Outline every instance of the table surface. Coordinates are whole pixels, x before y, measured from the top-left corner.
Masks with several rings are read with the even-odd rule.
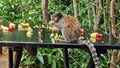
[[[33,34],[31,38],[26,36],[27,31],[23,30],[24,31],[18,31],[18,28],[17,28],[12,32],[2,32],[4,31],[0,30],[0,46],[20,46],[20,47],[24,46],[39,47],[55,48],[87,48],[87,47],[83,45],[85,44],[71,44],[73,45],[69,44],[57,43],[56,44],[50,43],[41,43],[37,40],[39,39],[38,34],[38,29],[36,28],[32,28],[33,30]],[[115,49],[120,49],[120,46],[118,45],[109,45],[105,43],[100,44],[102,43],[98,44],[95,44],[95,47],[98,48],[105,48],[112,49],[110,48]],[[108,36],[104,36],[103,34],[103,42],[109,41],[108,40]]]
[[[17,26],[13,32],[8,32],[10,31],[6,32],[2,31],[4,30],[0,30],[0,41],[8,41],[21,42],[38,42],[38,28],[31,28],[33,29],[33,33],[32,31],[33,35],[31,37],[27,37],[27,30],[18,30]]]
[[[17,28],[12,32],[4,32],[0,31],[0,46],[10,46],[19,48],[20,46],[20,51],[18,48],[18,52],[17,50],[16,55],[14,59],[15,59],[15,62],[13,62],[13,52],[11,48],[9,48],[9,68],[18,68],[22,55],[22,48],[26,46],[29,46],[33,48],[34,47],[50,48],[63,48],[64,56],[64,67],[69,68],[68,55],[67,48],[78,48],[83,49],[88,47],[83,44],[75,44],[59,43],[54,44],[52,43],[41,43],[37,40],[39,40],[38,33],[38,29],[33,29],[33,36],[29,37],[26,36],[27,31],[18,31]],[[120,45],[109,45],[105,43],[101,44],[95,44],[95,48],[100,49],[120,49]],[[104,42],[108,41],[108,37],[106,36],[103,37],[103,42]],[[49,37],[45,35],[43,35],[46,37]]]

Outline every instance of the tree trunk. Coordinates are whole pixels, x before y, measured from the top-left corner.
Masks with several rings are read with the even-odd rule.
[[[42,0],[41,4],[42,2],[42,13],[43,19],[43,23],[46,23],[48,19],[48,0]]]
[[[110,9],[109,7],[110,11],[110,21],[112,34],[115,38],[116,37],[117,31],[115,24],[115,16],[114,9],[114,5],[116,0],[111,0],[110,5]]]
[[[43,24],[40,24],[39,27],[39,33],[38,31],[39,37],[39,42],[43,43],[44,42],[43,39],[43,34],[44,36],[43,31],[44,28],[41,26],[47,23],[48,21],[48,0],[42,0],[41,2],[42,8],[42,12]]]
[[[116,64],[120,62],[120,51],[119,49],[117,56],[117,60]],[[118,40],[117,45],[120,45],[120,40]]]
[[[116,36],[116,32],[115,19],[114,14],[115,16],[114,11],[114,5],[116,0],[111,0],[109,8],[110,10],[110,21],[111,29],[112,33],[111,31],[112,35]],[[110,68],[115,68],[116,62],[117,62],[117,58],[118,50],[113,50],[113,52],[111,56],[111,62],[110,60],[111,64],[110,62]]]
[[[89,8],[88,11],[88,20],[90,32],[92,29],[92,24],[91,15],[93,18],[92,13],[93,8]],[[94,0],[90,0],[88,1],[92,3],[93,1]]]
[[[89,29],[91,29],[92,22],[90,18],[91,16],[91,8],[89,8],[88,11],[88,17]]]
[[[107,23],[106,14],[106,10],[103,9],[103,12],[104,24],[105,33],[108,33],[107,27]]]
[[[116,64],[119,63],[120,59],[120,50],[116,50],[114,49],[111,56],[111,62],[110,60],[111,64],[110,62],[110,68],[116,68]],[[118,45],[120,45],[120,39],[117,44]]]
[[[110,68],[116,68],[117,57],[118,51],[119,50],[113,50],[111,57],[110,66]]]
[[[78,0],[73,0],[73,4],[74,10],[74,15],[77,19],[78,17]]]
[[[102,0],[100,0],[97,2],[99,3],[95,5],[97,6],[93,7],[94,15],[95,19],[96,18],[94,22],[94,26],[93,30],[96,31],[98,31],[98,28],[100,20],[100,15],[99,11],[104,9],[103,8]]]

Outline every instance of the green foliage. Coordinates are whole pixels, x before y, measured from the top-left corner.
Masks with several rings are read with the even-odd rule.
[[[39,0],[34,1],[32,0],[26,1],[28,0],[19,0],[21,1],[15,0],[0,0],[0,17],[2,18],[3,22],[9,22],[9,21],[17,23],[24,22],[29,22],[36,23],[37,24],[41,22],[41,13],[42,13],[40,9],[41,9],[41,6]]]
[[[29,65],[29,67],[34,66],[36,66],[36,64],[41,68],[41,67],[44,68],[58,68],[56,67],[61,68],[63,67],[63,59],[62,50],[60,49],[53,49],[39,48],[37,52],[37,55],[36,56],[32,56],[25,50],[23,51],[23,55],[21,61],[22,61],[22,65],[24,66]],[[38,61],[37,63],[35,62]]]
[[[48,5],[49,5],[48,8],[49,13],[52,14],[55,12],[64,12],[62,13],[73,15],[73,13],[74,11],[70,9],[73,9],[73,5],[71,0],[70,1],[68,0],[64,1],[60,0],[61,1],[56,0],[58,1],[54,0],[49,0]],[[69,4],[67,5],[63,4],[66,2],[69,1]]]
[[[108,68],[110,66],[108,66],[110,63],[110,61],[106,55],[102,54],[101,53],[100,60],[101,65],[100,63],[101,67],[102,68]]]
[[[35,64],[35,60],[38,59],[34,56],[32,56],[25,50],[24,49],[22,59],[21,60],[23,64],[24,65],[22,66],[27,65]],[[27,58],[27,59],[26,60],[26,58]]]
[[[15,23],[26,22],[38,24],[42,24],[42,19],[41,0],[0,0],[0,20],[2,17],[2,22],[10,22],[10,21]],[[36,56],[32,56],[25,50],[23,51],[23,55],[21,60],[22,62],[20,63],[24,66],[22,67],[27,66],[32,67],[37,66],[41,68],[63,68],[63,59],[62,50],[60,49],[53,49],[39,48]],[[91,14],[92,15],[88,16],[88,9],[96,5],[98,1],[99,0],[95,0],[95,2],[89,2],[89,0],[79,0],[78,5],[78,18],[81,23],[82,27],[86,27],[86,26],[90,28],[91,29],[94,27],[92,26],[89,27],[88,22],[88,18],[89,16],[92,24],[92,25],[95,23],[93,23],[96,18]],[[49,16],[55,12],[62,12],[69,15],[73,15],[74,13],[72,0],[48,0],[48,12]],[[87,66],[89,55],[85,52],[81,50],[77,49],[69,49],[70,67],[71,68],[85,68]],[[119,30],[120,24],[120,6],[118,6],[120,3],[120,1],[117,1],[117,2],[114,9],[118,10],[114,12],[116,12],[116,22],[118,31],[120,32],[120,28]],[[108,68],[108,66],[107,66],[110,62],[107,56],[102,54],[100,58],[101,68]],[[107,28],[108,30],[110,25],[108,12],[106,12],[106,17],[104,18],[104,22],[106,22]],[[104,6],[104,10],[107,11],[108,11],[109,7],[109,0],[106,0]],[[104,25],[102,21],[102,25],[100,22],[99,30],[102,32],[104,32]],[[45,37],[43,38],[50,37],[47,34],[49,31],[50,30],[45,30]],[[101,10],[99,10],[99,14],[102,15],[103,13],[103,11]],[[48,38],[46,38],[48,39],[44,41],[47,42],[51,40]],[[118,35],[119,39],[120,37],[120,33]],[[119,68],[119,65],[117,65],[115,66]],[[5,38],[7,37],[5,36],[4,36]]]
[[[89,54],[84,51],[80,49],[71,49],[67,50],[69,51],[69,56],[70,60],[69,58],[70,68],[86,68],[87,65],[89,60],[88,59],[90,58]]]

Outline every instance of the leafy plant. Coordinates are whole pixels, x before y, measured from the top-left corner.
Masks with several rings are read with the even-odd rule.
[[[24,0],[19,1],[17,0],[12,1],[14,0],[3,0],[5,1],[1,0],[0,3],[1,3],[0,6],[0,13],[1,11],[0,16],[2,18],[3,22],[9,22],[9,21],[17,23],[24,22],[29,22],[37,24],[41,23],[41,13],[42,13],[40,9],[41,9],[41,7],[40,2],[36,0],[37,1],[29,0],[30,1]]]
[[[10,22],[18,23],[23,22],[27,22],[37,24],[43,24],[42,21],[42,19],[41,0],[0,0],[0,22],[5,22],[3,23]],[[27,66],[32,67],[37,66],[41,68],[63,68],[63,60],[62,49],[54,49],[40,48],[37,50],[37,54],[36,56],[32,56],[25,50],[23,51],[23,55],[21,60],[21,64],[24,66]],[[93,28],[94,20],[96,20],[96,19],[91,13],[90,17],[91,23],[93,25],[89,26],[88,23],[88,17],[89,17],[88,13],[88,9],[92,8],[93,7],[97,4],[98,0],[97,0],[94,2],[89,2],[89,0],[79,0],[78,5],[79,10],[78,11],[78,18],[81,23],[82,28],[83,27],[86,27],[86,30],[92,30]],[[48,0],[48,10],[49,18],[51,17],[49,16],[55,12],[63,12],[64,14],[73,15],[74,13],[72,0],[64,0],[66,1],[60,0]],[[70,63],[69,63],[71,68],[77,68],[79,67],[84,68],[87,66],[88,60],[87,60],[90,56],[85,52],[81,50],[77,49],[69,49],[69,59]],[[109,7],[109,0],[104,0],[104,6],[103,6],[105,14],[103,21],[100,23],[99,27],[99,31],[102,33],[104,33],[105,28],[105,24],[103,23],[106,23],[107,28],[105,29],[109,30],[106,32],[109,32],[110,23],[109,18],[109,11],[108,13]],[[119,30],[120,24],[119,25],[120,17],[120,6],[118,6],[120,3],[120,1],[117,0],[114,8],[116,11],[115,10],[116,15],[115,20],[116,18],[115,23],[118,30],[118,38],[120,38],[120,32],[119,34],[120,28]],[[104,68],[109,67],[107,66],[110,62],[110,61],[107,56],[102,54],[100,58],[101,67]],[[101,15],[103,14],[103,10],[99,10],[99,14]],[[51,35],[48,33],[46,33],[50,30],[46,29],[45,35]],[[47,42],[51,40],[48,38],[44,41]],[[115,66],[119,68],[120,63]],[[48,37],[50,36],[47,36],[44,38]],[[4,37],[6,38],[5,35]]]

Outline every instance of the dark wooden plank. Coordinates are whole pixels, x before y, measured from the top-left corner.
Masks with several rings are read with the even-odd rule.
[[[9,55],[8,53],[9,57],[9,60],[8,58],[9,64],[9,68],[13,68],[13,52],[11,48],[10,47],[8,51]]]
[[[21,48],[17,51],[16,52],[16,53],[14,61],[13,68],[19,68],[19,65],[21,60],[23,48]]]
[[[46,43],[32,42],[21,42],[7,41],[0,41],[0,46],[12,46],[19,47],[17,46],[22,47],[28,46],[32,47],[36,47],[49,48],[74,48],[87,49],[87,45],[86,47],[84,44],[67,44],[63,43],[65,44],[60,43],[58,44]],[[95,44],[95,48],[100,49],[120,49],[120,45],[115,45],[101,44]]]
[[[68,52],[67,48],[63,48],[63,52],[64,62],[64,68],[69,68],[69,58],[68,55],[69,57]]]
[[[61,43],[57,44],[47,43],[31,42],[21,42],[7,41],[0,41],[0,46],[7,46],[12,47],[10,46],[15,47],[22,48],[27,46],[30,47],[35,48],[33,47],[38,48],[38,47],[47,48],[63,48],[64,62],[64,66],[65,68],[69,68],[69,64],[68,53],[67,48],[75,48],[84,49],[88,49],[87,46],[86,46],[83,44],[67,44],[63,43],[65,44]],[[22,54],[22,50],[20,49],[21,50],[17,49],[16,52],[17,50],[15,61],[13,65],[13,54],[12,49],[9,48],[9,68],[17,68],[19,65]],[[120,49],[120,45],[115,45],[101,44],[95,44],[95,47],[97,50],[102,49],[106,49],[104,50],[109,49]],[[91,60],[90,63],[92,63]],[[17,51],[18,50],[20,51]]]
[[[0,46],[0,54],[2,54],[2,46]]]

